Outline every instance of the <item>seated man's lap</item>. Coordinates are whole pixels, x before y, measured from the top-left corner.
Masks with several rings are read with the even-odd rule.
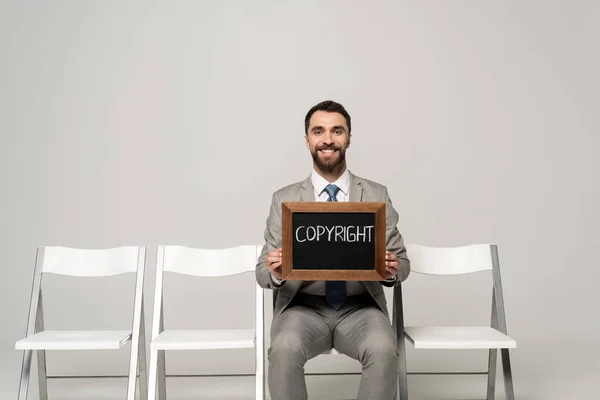
[[[288,308],[275,318],[271,327],[271,347],[268,351],[284,352],[290,355],[296,354],[298,361],[305,362],[309,359],[315,357],[333,346],[339,351],[357,360],[362,360],[369,354],[379,354],[396,353],[396,342],[393,329],[388,318],[369,295],[352,298],[338,310],[331,308],[322,298],[311,296],[299,295]]]

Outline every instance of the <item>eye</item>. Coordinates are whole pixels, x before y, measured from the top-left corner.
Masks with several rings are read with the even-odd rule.
[[[344,132],[341,130],[336,130],[335,133],[336,135],[340,135]]]

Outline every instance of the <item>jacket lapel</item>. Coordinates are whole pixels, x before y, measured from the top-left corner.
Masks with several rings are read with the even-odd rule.
[[[363,189],[361,183],[360,179],[351,173],[349,173],[350,178],[349,193],[349,201],[352,202],[361,202],[362,200]]]
[[[309,177],[303,182],[302,182],[299,201],[306,202],[315,202],[314,189],[314,185],[313,187],[312,182],[309,175]]]

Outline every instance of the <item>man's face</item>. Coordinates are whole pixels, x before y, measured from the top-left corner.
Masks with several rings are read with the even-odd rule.
[[[350,144],[350,136],[345,118],[340,114],[336,112],[317,111],[310,117],[308,132],[306,136],[306,145],[310,152],[317,167],[324,172],[330,172],[345,161],[345,153]]]

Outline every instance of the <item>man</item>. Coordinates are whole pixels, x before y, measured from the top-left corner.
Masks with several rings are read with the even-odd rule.
[[[276,191],[273,196],[270,212],[266,222],[265,245],[257,264],[256,277],[260,287],[274,289],[274,307],[271,331],[271,345],[268,351],[269,367],[269,390],[273,400],[293,400],[308,399],[303,366],[310,359],[333,347],[340,352],[362,362],[362,373],[358,396],[358,400],[388,400],[393,398],[396,386],[398,357],[395,334],[389,320],[383,286],[393,286],[405,280],[411,271],[402,237],[397,228],[398,214],[392,206],[386,187],[354,175],[347,170],[345,154],[350,144],[351,132],[351,118],[342,105],[332,101],[325,101],[311,108],[305,118],[305,132],[306,146],[313,157],[313,170],[309,178]],[[386,202],[386,280],[365,282],[297,281],[283,281],[281,272],[282,254],[281,206],[283,201],[373,201]]]

